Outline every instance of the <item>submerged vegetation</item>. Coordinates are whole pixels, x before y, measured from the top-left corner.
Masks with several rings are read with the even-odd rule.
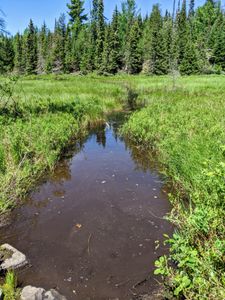
[[[225,244],[224,240],[225,234],[225,204],[224,200],[225,192],[225,105],[224,101],[225,93],[224,89],[225,79],[217,77],[193,77],[180,79],[175,90],[160,86],[161,79],[157,79],[159,85],[149,95],[152,104],[133,115],[123,128],[123,133],[137,143],[154,151],[165,173],[170,180],[176,192],[170,196],[174,208],[169,219],[176,225],[176,230],[172,238],[167,241],[170,245],[170,256],[160,258],[156,263],[157,269],[155,274],[160,274],[167,278],[166,283],[171,291],[172,295],[178,297],[185,296],[185,299],[225,299]]]

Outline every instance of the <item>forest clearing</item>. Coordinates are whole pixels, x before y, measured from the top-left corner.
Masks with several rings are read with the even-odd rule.
[[[50,27],[40,21],[40,15],[24,0],[19,10],[26,4],[28,14],[38,18],[38,27],[31,18],[26,28],[19,24],[8,32],[6,10],[13,7],[7,1],[0,9],[0,249],[0,299],[9,300],[168,300],[225,300],[225,75],[225,15],[223,1],[177,1],[153,3],[150,11],[134,0],[108,2],[93,0],[88,9],[86,0],[60,0],[56,7],[64,3],[67,14],[61,14]]]

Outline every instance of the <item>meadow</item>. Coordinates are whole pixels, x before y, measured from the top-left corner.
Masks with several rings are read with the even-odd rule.
[[[170,300],[174,297],[181,299],[225,299],[225,255],[224,228],[225,168],[225,76],[201,76],[179,77],[174,81],[168,76],[157,77],[120,75],[104,77],[93,75],[86,76],[58,75],[43,75],[17,78],[1,78],[0,103],[0,209],[2,213],[15,206],[18,202],[34,185],[43,172],[53,168],[72,138],[77,138],[97,122],[104,120],[109,112],[130,108],[135,111],[120,132],[138,145],[153,151],[171,187],[170,197],[173,207],[170,218],[177,228],[173,236],[166,239],[170,246],[170,255],[160,258],[156,263],[156,273],[164,277],[167,288],[167,296]]]

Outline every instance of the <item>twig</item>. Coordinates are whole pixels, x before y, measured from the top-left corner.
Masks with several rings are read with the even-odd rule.
[[[164,218],[156,216],[152,211],[148,209],[148,212],[154,217],[159,219],[164,220]]]
[[[135,288],[147,282],[148,278],[147,276],[146,278],[140,281],[139,281],[132,286],[132,289],[137,289]]]
[[[126,279],[128,280],[115,284],[115,285],[117,288],[126,284],[130,282],[131,279]]]
[[[90,234],[88,240],[88,254],[90,257],[90,242],[92,235],[93,234]]]

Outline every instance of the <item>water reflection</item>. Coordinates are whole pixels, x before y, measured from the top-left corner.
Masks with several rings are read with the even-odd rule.
[[[122,122],[117,115],[116,123],[109,118],[108,123],[91,131],[89,135],[77,142],[72,142],[66,153],[52,174],[48,175],[35,192],[31,194],[23,206],[14,211],[12,224],[5,230],[0,231],[1,243],[8,242],[26,254],[33,266],[19,276],[20,284],[27,285],[42,286],[47,289],[57,286],[60,292],[72,300],[84,300],[117,299],[130,300],[133,296],[131,290],[137,282],[141,282],[145,279],[144,284],[136,287],[135,293],[140,294],[154,291],[155,285],[153,272],[155,259],[166,252],[164,247],[155,249],[155,240],[162,240],[163,233],[169,233],[170,229],[167,222],[161,218],[171,209],[165,193],[161,191],[162,185],[156,172],[150,156],[128,141],[119,136],[118,129]]]

